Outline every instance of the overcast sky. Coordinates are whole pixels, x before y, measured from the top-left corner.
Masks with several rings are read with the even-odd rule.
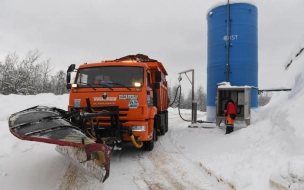
[[[23,55],[30,50],[38,49],[43,55],[42,60],[50,58],[57,70],[62,69],[66,71],[68,65],[73,64],[79,65],[86,62],[94,62],[119,58],[126,55],[142,53],[163,63],[169,74],[168,78],[174,85],[177,81],[178,73],[190,69],[195,69],[195,82],[196,86],[200,84],[206,89],[207,63],[207,26],[206,13],[214,4],[228,1],[224,0],[143,0],[53,0],[46,1],[36,0],[0,0],[0,62],[10,52],[15,52],[19,55]],[[287,60],[291,52],[303,37],[304,31],[303,17],[304,7],[304,0],[256,0],[252,2],[258,7],[259,85],[260,89],[275,87],[279,87],[284,72],[283,65]],[[183,76],[183,86],[190,85],[189,81]]]

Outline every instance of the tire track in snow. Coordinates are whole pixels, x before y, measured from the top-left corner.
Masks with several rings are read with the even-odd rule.
[[[157,190],[168,189],[175,189],[179,190],[186,189],[195,189],[199,190],[204,189],[217,189],[211,182],[208,178],[207,174],[203,172],[199,169],[199,165],[195,165],[182,154],[180,153],[178,149],[174,144],[170,142],[169,137],[169,132],[164,137],[160,137],[156,143],[153,151],[149,152],[143,153],[138,160],[139,164],[143,169],[143,173],[140,178],[134,179],[134,183],[141,189]]]
[[[184,155],[180,151],[175,142],[178,141],[181,132],[187,125],[187,123],[180,120],[172,119],[171,122],[169,118],[169,132],[164,136],[159,137],[159,139],[155,144],[153,151],[148,152],[138,149],[134,149],[133,145],[126,146],[124,150],[111,158],[113,166],[121,162],[125,165],[118,168],[112,167],[112,176],[110,173],[110,179],[121,179],[122,183],[131,183],[133,178],[133,186],[129,184],[132,189],[147,190],[157,190],[174,189],[178,190],[189,189],[203,190],[228,189],[219,186],[219,184],[203,170],[199,163],[195,163],[191,161]],[[63,178],[59,188],[60,190],[67,189],[115,189],[125,186],[122,184],[109,184],[110,180],[106,182],[105,186],[98,181],[87,176],[74,165],[71,162]],[[121,178],[125,173],[130,177],[129,180],[122,179]],[[130,171],[129,167],[134,167],[135,169]],[[179,115],[178,114],[172,114],[173,117]],[[114,168],[117,170],[114,172]]]
[[[58,190],[90,190],[103,189],[103,185],[100,181],[93,178],[87,175],[86,174],[85,172],[80,169],[72,162],[70,162],[63,177],[61,181],[61,183],[58,188]]]
[[[78,188],[73,186],[74,183],[76,179],[78,171],[78,168],[72,165],[74,164],[70,163],[65,174],[64,175],[60,185],[58,189],[59,190],[63,190],[78,189]]]
[[[175,142],[178,140],[181,132],[187,125],[187,123],[180,120],[173,119],[171,122],[169,116],[169,132],[164,136],[159,138],[155,145],[153,151],[140,154],[138,161],[143,170],[140,178],[134,179],[134,183],[138,185],[138,189],[160,190],[167,189],[185,189],[210,190],[223,189],[221,190],[232,189],[227,185],[218,182],[215,177],[209,175],[202,167],[201,163],[194,163],[181,153]],[[175,118],[175,116],[179,116],[178,113],[173,113],[170,117]],[[200,115],[201,117],[205,115]]]

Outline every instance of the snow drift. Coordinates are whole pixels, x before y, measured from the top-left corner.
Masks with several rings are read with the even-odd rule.
[[[37,105],[53,106],[66,110],[68,95],[56,96],[52,94],[43,94],[27,96],[17,95],[0,95],[0,103],[1,107],[0,114],[0,177],[1,189],[128,189],[240,189],[244,190],[265,189],[304,189],[304,125],[302,120],[304,105],[304,57],[301,53],[293,62],[283,76],[286,80],[277,86],[292,88],[292,91],[276,93],[267,105],[252,111],[252,125],[246,126],[242,123],[237,123],[235,132],[225,136],[224,126],[213,128],[188,128],[188,123],[182,121],[179,117],[177,109],[169,109],[169,132],[164,136],[160,137],[152,152],[144,152],[131,146],[126,146],[124,151],[120,152],[118,157],[113,155],[111,165],[111,172],[108,181],[104,184],[85,175],[73,167],[71,163],[54,150],[54,145],[19,140],[9,133],[8,118],[13,113]],[[191,110],[181,110],[182,115],[190,118]],[[199,119],[205,119],[205,113],[198,112]]]

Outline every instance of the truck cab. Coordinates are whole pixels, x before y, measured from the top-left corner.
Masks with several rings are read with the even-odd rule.
[[[167,73],[161,62],[149,58],[141,54],[128,56],[114,60],[103,61],[98,63],[82,64],[77,69],[74,81],[70,84],[70,72],[75,71],[75,66],[71,65],[68,70],[67,85],[70,91],[68,110],[72,113],[78,111],[85,110],[91,112],[95,112],[105,113],[91,119],[90,121],[77,121],[77,116],[74,117],[74,123],[78,122],[87,126],[83,129],[85,133],[97,142],[103,142],[112,147],[120,147],[123,142],[132,141],[135,146],[139,148],[143,147],[146,150],[152,150],[157,139],[157,135],[164,135],[168,130],[168,106],[169,102],[168,95],[168,84],[166,80]]]

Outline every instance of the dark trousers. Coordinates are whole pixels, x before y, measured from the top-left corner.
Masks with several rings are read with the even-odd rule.
[[[226,134],[228,134],[234,131],[234,125],[232,124],[226,124]]]

